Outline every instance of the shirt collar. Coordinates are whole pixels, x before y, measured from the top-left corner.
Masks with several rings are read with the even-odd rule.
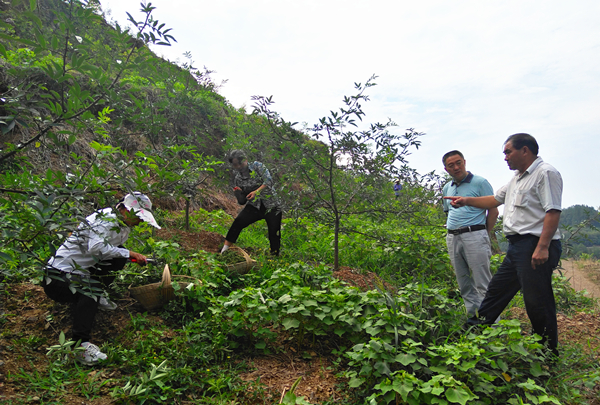
[[[531,165],[521,174],[518,173],[518,170],[516,174],[519,180],[527,175],[532,173],[543,161],[541,157],[537,157]]]
[[[458,183],[453,180],[451,184],[453,186],[457,186],[457,187],[464,183],[470,183],[473,178],[473,174],[472,173],[468,171],[467,173],[468,173],[467,175],[462,181],[458,182]]]

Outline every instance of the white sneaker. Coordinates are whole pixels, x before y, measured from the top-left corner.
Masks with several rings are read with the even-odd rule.
[[[97,346],[88,342],[84,342],[80,344],[85,350],[76,354],[76,360],[86,365],[94,365],[99,363],[99,362],[107,359],[107,355],[101,352]]]
[[[98,302],[99,306],[97,307],[101,310],[106,311],[111,311],[115,310],[118,306],[117,304],[110,300],[104,297],[100,297]]]

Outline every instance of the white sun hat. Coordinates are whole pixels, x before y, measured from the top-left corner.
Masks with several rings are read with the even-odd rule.
[[[133,192],[135,193],[128,194],[123,198],[123,203],[128,210],[133,209],[135,213],[139,218],[153,226],[161,230],[161,228],[156,221],[151,211],[152,207],[152,204],[148,196],[139,192]]]

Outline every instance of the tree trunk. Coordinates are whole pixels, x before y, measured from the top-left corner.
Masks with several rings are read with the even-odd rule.
[[[189,231],[189,216],[190,206],[190,202],[189,198],[186,198],[185,218],[185,227],[186,231]]]
[[[337,271],[339,267],[339,227],[340,221],[339,217],[336,217],[335,221],[334,238],[334,271]]]

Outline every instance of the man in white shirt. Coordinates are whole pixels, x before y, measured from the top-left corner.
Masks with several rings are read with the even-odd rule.
[[[503,231],[510,242],[505,259],[489,284],[487,293],[479,309],[478,316],[469,319],[468,324],[491,324],[503,311],[517,292],[522,291],[527,312],[533,327],[533,332],[540,335],[554,354],[558,355],[558,337],[555,301],[552,286],[552,273],[559,263],[562,250],[558,228],[561,211],[562,183],[560,172],[537,156],[539,148],[535,138],[528,134],[519,133],[510,136],[504,145],[505,160],[511,170],[516,170],[515,176],[493,196],[479,197],[446,197],[454,207],[471,206],[487,209],[505,204]]]
[[[114,279],[114,272],[122,269],[129,260],[134,261],[141,265],[146,265],[146,257],[139,253],[126,249],[122,246],[128,238],[131,228],[144,221],[160,229],[151,211],[152,203],[146,195],[136,192],[126,195],[114,208],[106,208],[96,212],[86,218],[58,249],[55,254],[47,263],[44,290],[48,297],[60,303],[73,303],[73,317],[72,340],[79,341],[85,350],[76,358],[83,363],[90,365],[107,358],[96,345],[90,343],[92,327],[98,309],[115,310],[116,305],[105,297],[104,287],[110,285]]]

